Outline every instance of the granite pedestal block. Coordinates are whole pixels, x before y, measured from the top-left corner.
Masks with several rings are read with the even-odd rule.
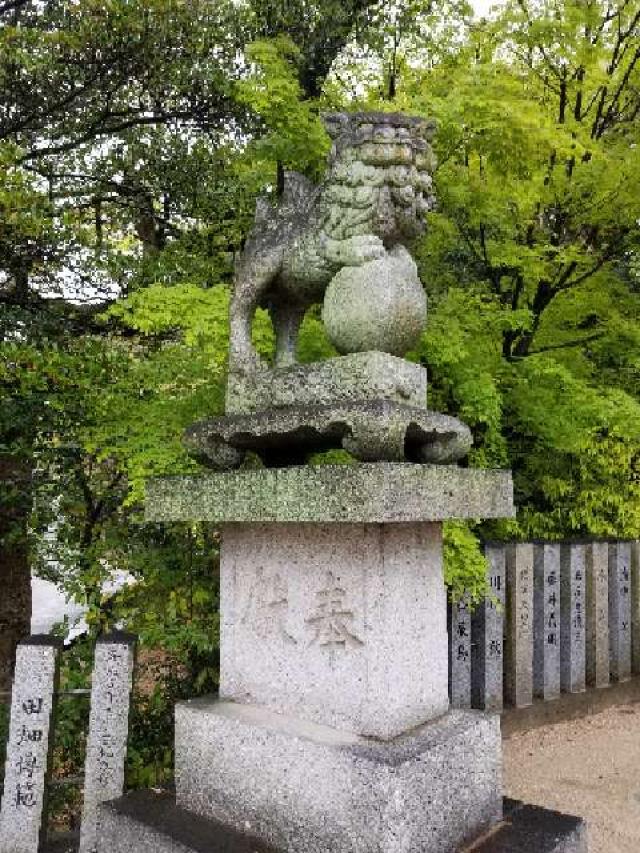
[[[443,582],[441,524],[418,523],[389,525],[364,524],[236,524],[223,527],[221,559],[221,697],[270,707],[280,712],[365,735],[387,739],[448,711],[448,660],[445,587]]]
[[[252,522],[375,523],[392,523],[471,518],[502,518],[515,516],[511,472],[495,470],[464,469],[448,465],[425,465],[406,463],[365,463],[356,465],[306,466],[202,475],[158,478],[148,481],[146,487],[145,513],[147,521],[206,521],[218,523]]]
[[[499,719],[475,712],[447,711],[448,644],[442,562],[441,521],[447,518],[501,517],[514,515],[510,473],[399,463],[380,463],[343,466],[303,467],[159,480],[148,485],[146,518],[156,521],[195,519],[214,521],[222,525],[221,574],[221,701],[192,701],[176,708],[176,786],[178,806],[235,830],[249,833],[287,853],[449,853],[494,824],[501,814],[501,771]]]
[[[455,711],[386,743],[282,715],[257,706],[203,699],[182,703],[176,707],[176,785],[178,806],[259,837],[283,851],[299,853],[449,853],[470,840],[501,818],[501,743],[498,717],[470,711]]]

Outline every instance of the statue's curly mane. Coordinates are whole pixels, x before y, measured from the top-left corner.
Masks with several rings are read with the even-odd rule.
[[[325,117],[325,124],[333,142],[322,192],[328,203],[339,208],[338,220],[346,221],[346,236],[364,233],[363,226],[368,225],[368,232],[381,237],[387,247],[412,240],[424,230],[425,215],[435,204],[432,188],[432,175],[435,165],[435,158],[430,144],[435,128],[434,124],[419,118],[390,113],[357,113],[353,114],[330,114]],[[368,209],[371,214],[363,224],[363,211]]]

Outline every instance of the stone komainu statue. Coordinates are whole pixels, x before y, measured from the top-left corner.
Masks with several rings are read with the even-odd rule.
[[[203,464],[222,470],[240,466],[248,453],[257,454],[266,466],[303,465],[314,453],[342,448],[360,462],[450,463],[466,455],[472,442],[469,429],[455,418],[427,410],[427,369],[401,357],[419,340],[426,323],[426,296],[407,246],[425,230],[425,214],[433,207],[432,174],[435,163],[430,143],[435,125],[418,118],[394,113],[329,114],[325,121],[333,143],[326,175],[319,187],[297,173],[287,173],[284,192],[275,208],[265,199],[258,204],[255,224],[237,266],[230,315],[229,373],[224,416],[197,422],[184,435],[190,453]],[[322,301],[325,328],[341,356],[312,364],[295,365],[295,352],[300,324],[308,307]],[[276,335],[276,363],[273,369],[260,359],[251,342],[251,323],[258,306],[269,309]]]
[[[336,114],[325,116],[326,127],[333,142],[326,175],[319,187],[295,171],[286,174],[284,192],[276,208],[265,198],[258,202],[255,224],[237,265],[230,315],[230,376],[259,371],[259,360],[251,342],[251,323],[257,306],[269,309],[276,336],[276,368],[295,363],[295,349],[299,327],[307,308],[321,301],[329,283],[343,267],[356,267],[391,255],[406,264],[414,264],[404,247],[425,230],[425,214],[433,207],[432,176],[435,160],[430,143],[435,129],[434,123],[400,114],[374,113]]]

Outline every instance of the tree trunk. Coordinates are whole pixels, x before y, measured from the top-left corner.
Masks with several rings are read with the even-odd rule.
[[[31,577],[27,543],[28,523],[31,507],[30,469],[22,461],[7,455],[0,455],[0,683],[0,691],[10,691],[16,647],[19,641],[30,634],[32,600],[31,595]]]

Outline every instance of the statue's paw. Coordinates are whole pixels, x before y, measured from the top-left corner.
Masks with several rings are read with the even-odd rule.
[[[378,237],[374,235],[358,235],[347,239],[349,240],[345,241],[350,244],[350,248],[354,255],[358,257],[361,263],[365,263],[369,261],[381,258],[386,256],[386,250],[383,241]]]
[[[327,258],[330,262],[339,266],[359,266],[363,264],[386,256],[386,250],[381,239],[373,235],[359,235],[341,240],[328,240],[325,251]]]

